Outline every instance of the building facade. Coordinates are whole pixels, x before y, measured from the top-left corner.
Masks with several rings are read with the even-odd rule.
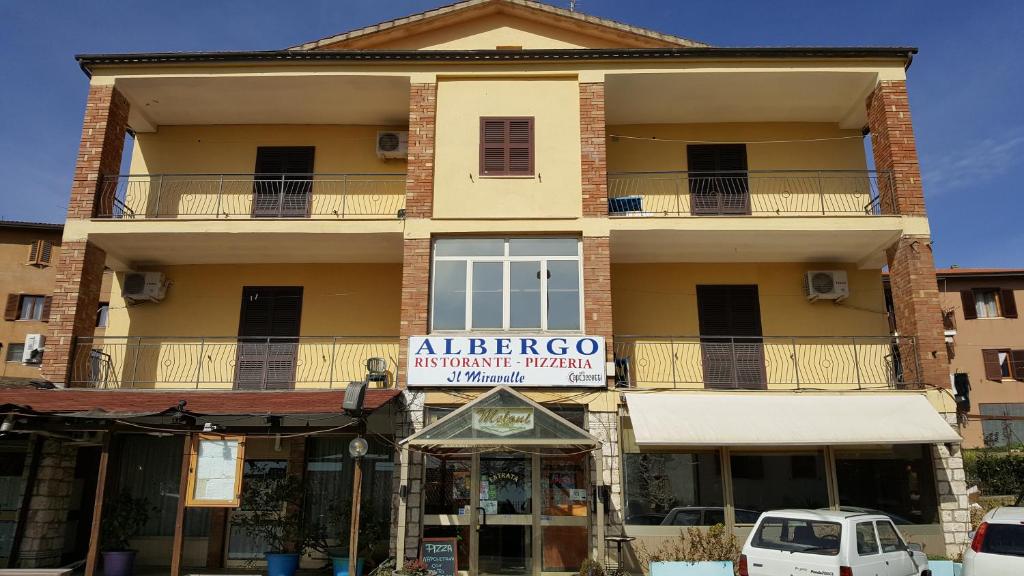
[[[131,471],[145,469],[168,479],[165,492],[178,492],[136,542],[142,563],[219,567],[260,557],[261,548],[237,534],[231,519],[242,510],[184,507],[189,441],[204,429],[247,437],[244,483],[272,473],[299,476],[318,503],[344,499],[353,465],[343,454],[354,424],[340,409],[348,381],[368,379],[372,389],[373,482],[392,557],[416,558],[424,538],[457,538],[458,566],[470,574],[575,572],[586,558],[608,558],[607,537],[630,536],[623,559],[635,571],[641,550],[678,535],[679,527],[724,524],[743,536],[759,512],[778,507],[883,509],[932,554],[957,554],[967,540],[967,501],[928,224],[908,104],[906,71],[914,48],[719,48],[525,0],[471,0],[282,50],[265,52],[79,56],[91,85],[52,306],[44,375],[60,388],[9,403],[21,429],[67,420],[96,440],[103,455],[91,524],[99,523],[105,494],[146,491]],[[115,271],[109,328],[98,338],[88,323],[104,265]],[[889,265],[898,337],[889,333],[880,270]],[[130,165],[121,167],[124,134],[134,133]]]

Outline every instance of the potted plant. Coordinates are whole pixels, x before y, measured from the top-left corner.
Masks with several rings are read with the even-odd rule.
[[[134,572],[134,565],[137,551],[129,548],[131,539],[137,536],[150,517],[153,510],[145,497],[135,498],[125,490],[106,503],[102,511],[101,534],[101,546],[105,576],[131,576]]]
[[[265,543],[268,548],[265,554],[269,576],[293,576],[297,570],[301,556],[309,549],[314,548],[319,538],[319,529],[313,525],[307,526],[302,513],[303,486],[300,480],[290,475],[283,478],[262,478],[249,481],[243,490],[240,513],[235,516],[234,524],[251,538]]]
[[[372,566],[384,559],[387,553],[388,539],[388,525],[379,517],[375,508],[364,501],[360,511],[359,536],[357,556],[356,576],[362,576],[367,562]],[[333,520],[330,527],[325,527],[327,531],[333,534],[347,534],[350,521],[351,500],[346,498],[342,503],[332,506],[330,515]],[[339,546],[328,550],[333,567],[333,576],[348,576],[348,542],[342,541]]]

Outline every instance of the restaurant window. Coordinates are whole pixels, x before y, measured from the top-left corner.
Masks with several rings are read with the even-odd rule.
[[[887,448],[841,449],[836,451],[835,457],[840,509],[856,512],[882,513],[890,517],[896,525],[928,524],[937,523],[937,503],[930,455],[925,445],[897,445]]]
[[[823,454],[819,452],[805,453],[773,453],[751,454],[737,453],[730,456],[732,472],[733,495],[737,524],[752,524],[760,513],[768,510],[786,508],[823,508],[829,506],[828,492]]]
[[[119,435],[119,455],[118,486],[135,498],[144,498],[152,513],[140,532],[139,536],[172,536],[175,528],[181,471],[181,458],[184,436],[155,437],[146,435]],[[205,537],[209,528],[209,509],[188,507],[185,513],[184,535],[188,537]]]
[[[724,502],[720,461],[717,452],[694,452],[690,453],[624,453],[625,524],[634,525],[656,525],[687,526],[710,525],[724,522]]]
[[[506,239],[470,238],[456,239],[438,239],[434,245],[431,321],[433,330],[531,330],[576,331],[581,330],[581,280],[579,239],[573,238],[518,238]]]

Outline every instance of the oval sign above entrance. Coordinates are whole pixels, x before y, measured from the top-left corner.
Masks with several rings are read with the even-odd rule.
[[[605,341],[601,336],[547,336],[543,337],[521,336],[460,337],[456,336],[414,336],[409,339],[407,386],[451,387],[456,386],[476,387],[500,385],[516,386],[583,387],[606,387]]]

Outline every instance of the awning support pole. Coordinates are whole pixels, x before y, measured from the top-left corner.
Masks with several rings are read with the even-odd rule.
[[[97,562],[103,504],[105,496],[105,490],[107,479],[107,473],[112,432],[107,431],[104,435],[99,462],[93,512],[90,530],[89,542],[84,574],[88,576],[94,576]]]
[[[193,440],[192,434],[187,434],[184,439],[179,487],[179,497],[177,505],[170,570],[171,576],[180,576],[183,544],[183,528],[185,517],[185,506],[191,455]]]
[[[405,557],[405,543],[407,524],[407,508],[408,488],[406,488],[404,498],[400,493],[398,505],[398,511],[396,533],[396,547],[395,556],[399,566],[404,565]],[[400,452],[400,486],[408,487],[409,465],[409,449],[408,445],[403,445]]]
[[[605,533],[604,502],[601,498],[603,492],[602,487],[604,486],[603,475],[604,468],[603,457],[603,447],[599,447],[598,449],[592,452],[595,458],[596,480],[595,484],[597,488],[595,496],[599,497],[595,500],[596,518],[597,552],[596,557],[603,567],[605,563]]]

